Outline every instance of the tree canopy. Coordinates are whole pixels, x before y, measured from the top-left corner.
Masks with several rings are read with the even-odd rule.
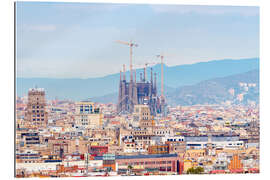
[[[189,168],[187,171],[187,174],[200,174],[204,172],[204,168],[200,167],[195,167],[197,168],[191,167],[193,168]]]

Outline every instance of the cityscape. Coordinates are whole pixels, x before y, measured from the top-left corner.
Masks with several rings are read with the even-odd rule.
[[[73,95],[65,95],[65,91],[61,90],[54,92],[51,83],[36,83],[30,78],[30,85],[25,88],[26,80],[17,78],[16,115],[15,124],[16,134],[15,139],[16,171],[15,176],[19,178],[34,177],[75,177],[120,176],[180,175],[193,174],[251,174],[260,172],[260,122],[259,99],[259,59],[219,60],[215,61],[192,63],[188,66],[188,72],[182,69],[188,65],[167,67],[170,57],[167,53],[155,52],[154,61],[144,60],[139,66],[137,60],[140,56],[136,49],[145,45],[134,40],[114,39],[113,43],[121,49],[125,60],[123,64],[115,64],[120,71],[111,73],[118,81],[111,80],[104,84],[100,83],[103,77],[98,77],[90,84],[90,88],[99,87],[101,92],[104,86],[106,90],[103,94],[85,93],[79,90],[84,88],[89,92],[88,87],[80,85],[73,80],[65,81],[78,90]],[[195,81],[192,85],[186,84],[179,85],[179,79],[184,80],[194,76],[198,64],[206,68],[210,75],[215,69],[218,74],[227,66],[233,67],[237,70],[229,69],[220,76],[216,75]],[[185,72],[185,76],[176,75],[181,71]],[[175,84],[175,88],[169,86],[169,84]],[[77,97],[77,93],[86,98]],[[111,66],[105,62],[103,66]],[[242,64],[236,67],[234,63]]]

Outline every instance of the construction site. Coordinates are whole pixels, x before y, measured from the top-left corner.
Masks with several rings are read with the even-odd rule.
[[[164,55],[156,55],[156,57],[161,59],[160,66],[161,64],[161,84],[160,95],[158,94],[157,83],[157,73],[153,71],[151,66],[150,73],[150,81],[147,77],[147,66],[150,63],[145,62],[143,69],[143,73],[140,73],[140,79],[141,80],[137,81],[136,76],[137,76],[136,72],[136,68],[133,69],[133,61],[132,63],[133,55],[133,48],[139,45],[131,41],[129,42],[119,41],[115,42],[129,46],[130,54],[129,52],[130,57],[130,61],[129,74],[130,74],[129,83],[126,77],[126,67],[124,63],[123,68],[120,72],[120,78],[118,96],[117,110],[118,114],[127,114],[132,113],[135,105],[140,104],[149,105],[151,115],[162,114],[164,117],[166,104],[164,93],[164,72],[163,68],[164,60]]]

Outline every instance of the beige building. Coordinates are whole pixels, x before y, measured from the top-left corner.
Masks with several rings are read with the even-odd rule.
[[[153,128],[153,134],[157,136],[172,136],[174,135],[174,131],[173,128],[160,126],[156,126],[154,127]]]
[[[149,127],[153,127],[155,124],[153,118],[150,113],[150,109],[148,105],[135,105],[134,108],[133,117],[134,121],[139,121],[139,127],[142,129],[148,129]]]
[[[91,128],[98,128],[102,126],[103,124],[103,119],[104,117],[99,108],[95,107],[95,106],[94,102],[86,101],[76,102],[75,113],[75,122],[76,126],[80,127]]]
[[[28,99],[26,116],[26,120],[32,125],[35,127],[44,127],[47,125],[48,121],[48,114],[46,111],[46,105],[45,92],[43,88],[30,88],[28,92]]]

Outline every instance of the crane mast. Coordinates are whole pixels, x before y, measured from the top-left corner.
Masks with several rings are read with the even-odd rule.
[[[166,105],[164,93],[164,55],[162,54],[160,55],[158,55],[156,56],[161,58],[161,94],[160,99],[161,97],[161,106],[162,116],[165,117],[166,115],[165,109],[166,107],[165,108]]]
[[[129,44],[130,50],[130,81],[132,82],[133,81],[133,77],[132,64],[132,50],[133,44],[131,40]]]
[[[133,47],[138,47],[138,44],[137,44],[131,41],[133,40],[130,40],[130,42],[128,42],[117,40],[116,42],[121,44],[128,45],[130,49],[130,79],[131,83],[133,80],[133,76],[132,63],[133,49]]]
[[[161,98],[164,99],[164,68],[163,70],[164,66],[163,68],[164,60],[164,55],[158,55],[156,56],[161,58]]]
[[[161,56],[161,97],[164,98],[164,78],[163,65],[163,60],[164,56],[162,54]]]

